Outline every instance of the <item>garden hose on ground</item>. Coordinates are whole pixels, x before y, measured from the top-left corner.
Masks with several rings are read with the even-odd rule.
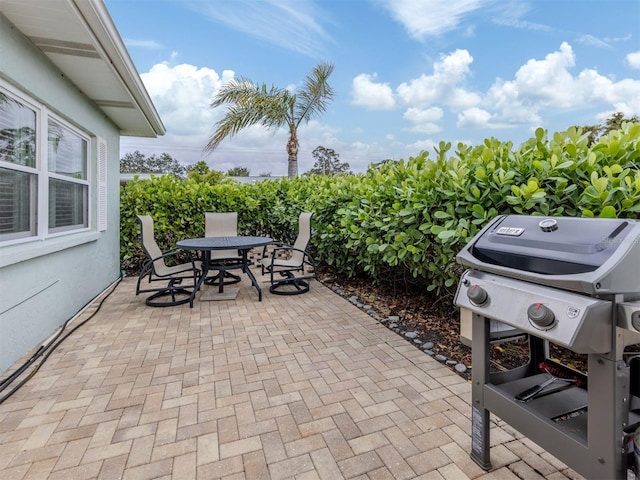
[[[100,309],[105,301],[117,287],[124,277],[124,271],[122,271],[120,277],[99,294],[90,301],[77,313],[63,324],[57,332],[40,345],[36,352],[22,365],[17,369],[8,377],[0,381],[0,393],[4,391],[16,381],[29,367],[35,363],[38,358],[42,357],[42,359],[29,374],[0,399],[0,405],[10,397],[32,378],[39,370],[40,368],[63,341],[94,317]],[[62,335],[69,325],[83,313],[91,305],[101,296],[103,296],[94,312],[68,332],[63,338]]]

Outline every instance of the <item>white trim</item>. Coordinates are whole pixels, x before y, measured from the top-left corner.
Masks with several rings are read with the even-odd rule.
[[[93,158],[91,150],[92,146],[90,134],[80,128],[70,121],[52,111],[45,103],[38,101],[22,91],[0,79],[0,87],[11,97],[23,104],[35,113],[35,167],[29,167],[1,161],[0,166],[9,170],[20,171],[35,176],[37,185],[36,189],[37,201],[30,221],[35,221],[35,234],[21,234],[12,235],[0,242],[0,249],[19,244],[29,245],[36,241],[42,242],[61,235],[72,235],[88,231],[93,228],[91,223],[94,201],[93,189],[98,187],[96,183],[92,184]],[[50,122],[54,122],[78,137],[84,141],[85,168],[85,177],[81,179],[75,178],[49,171],[48,144],[49,128]],[[85,208],[86,226],[76,225],[49,229],[49,184],[51,178],[77,185],[81,185],[86,188]]]
[[[101,232],[107,230],[107,207],[108,203],[107,174],[107,144],[105,140],[99,137],[96,138],[97,148],[97,154],[96,158],[97,170],[97,210],[96,214],[97,220],[96,224],[97,230]]]
[[[95,241],[101,238],[101,234],[97,232],[86,232],[75,234],[63,235],[53,238],[49,238],[45,241],[41,240],[36,240],[29,242],[0,248],[0,268],[57,252],[83,244]]]
[[[110,15],[104,0],[0,0],[0,12],[3,18],[1,29],[8,23],[14,24],[10,28],[32,40],[34,47],[39,49],[78,89],[90,98],[117,127],[121,135],[155,138],[166,133],[165,127]],[[44,38],[55,41],[71,40],[88,46],[88,50],[97,55],[60,55],[49,51],[36,40]],[[95,91],[92,75],[87,75],[87,71],[96,66],[106,73],[100,80],[106,87]],[[49,13],[53,9],[66,21],[51,23]]]

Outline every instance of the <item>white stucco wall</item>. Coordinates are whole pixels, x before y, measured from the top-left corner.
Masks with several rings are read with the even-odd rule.
[[[98,232],[96,228],[96,143],[92,138],[90,151],[91,205],[91,231],[67,235],[47,240],[0,247],[0,374],[24,357],[28,356],[44,340],[119,277],[119,132],[115,125],[91,102],[32,44],[0,14],[0,77],[92,136],[102,137],[107,143],[108,169],[108,222],[106,231]]]

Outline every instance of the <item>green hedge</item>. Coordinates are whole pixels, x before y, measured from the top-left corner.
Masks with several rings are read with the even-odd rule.
[[[467,241],[497,214],[588,216],[637,218],[640,211],[640,124],[626,124],[621,130],[611,132],[589,148],[585,135],[573,128],[550,137],[542,129],[516,150],[511,143],[491,138],[478,147],[459,144],[453,153],[451,144],[440,142],[434,160],[425,152],[414,158],[369,168],[365,174],[334,177],[315,176],[263,181],[252,184],[226,183],[211,185],[190,180],[181,181],[169,176],[128,183],[121,191],[121,250],[123,268],[135,272],[143,258],[139,243],[136,214],[149,214],[155,219],[158,242],[163,250],[172,249],[178,239],[203,235],[205,211],[238,211],[240,233],[268,235],[278,240],[293,241],[297,232],[297,218],[301,211],[314,211],[312,247],[316,260],[351,276],[365,275],[374,282],[389,281],[421,286],[446,297],[453,293],[461,272],[453,258]]]

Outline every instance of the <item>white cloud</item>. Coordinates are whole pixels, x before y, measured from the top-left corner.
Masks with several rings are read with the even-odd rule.
[[[161,49],[165,47],[163,45],[153,40],[145,40],[127,39],[123,40],[127,48],[135,48],[135,47],[147,49]]]
[[[246,0],[216,0],[215,2],[193,1],[188,2],[188,6],[200,15],[239,31],[273,44],[312,57],[319,57],[324,56],[324,43],[333,41],[318,21],[325,16],[322,12],[318,10],[317,3],[309,0],[264,0],[260,1]]]
[[[412,108],[407,109],[403,115],[403,118],[414,125],[408,130],[415,133],[428,134],[432,134],[442,131],[442,127],[434,122],[441,120],[443,115],[443,110],[438,107],[433,107],[426,109],[420,109],[412,107]]]
[[[532,125],[541,123],[540,111],[547,109],[552,110],[582,108],[600,104],[614,106],[626,115],[637,115],[640,110],[640,80],[626,79],[616,82],[592,69],[584,69],[575,76],[570,72],[575,65],[575,57],[571,46],[565,42],[558,51],[550,53],[542,60],[531,59],[517,71],[513,80],[509,81],[498,79],[489,89],[483,103],[486,109],[495,111],[491,120]]]
[[[459,128],[476,128],[478,127],[485,128],[490,126],[491,115],[488,111],[475,107],[462,111],[458,116],[458,120],[456,124]]]
[[[428,37],[441,35],[458,27],[464,17],[487,4],[487,0],[419,0],[384,0],[380,2],[390,11],[393,18],[402,24],[412,38],[419,41],[423,41]]]
[[[440,132],[443,130],[441,126],[435,123],[428,122],[416,125],[408,129],[410,131],[415,133],[424,134],[428,135]]]
[[[631,68],[636,69],[640,69],[640,51],[630,53],[626,55],[626,61]]]
[[[434,147],[438,144],[430,139],[426,139],[428,140],[423,140],[412,143],[406,146],[406,151],[410,153],[404,158],[408,158],[409,155],[413,156],[417,156],[420,152],[425,151],[431,152],[429,154],[434,154]]]
[[[590,46],[593,46],[601,48],[608,48],[611,46],[607,42],[600,39],[590,34],[582,34],[577,37],[576,41],[579,43]]]
[[[433,107],[426,109],[421,109],[413,107],[407,109],[403,115],[404,119],[412,123],[418,124],[428,122],[436,121],[441,119],[443,115],[443,110],[438,107]]]
[[[613,99],[611,103],[615,106],[616,111],[622,112],[625,116],[640,116],[640,80],[626,79],[611,85],[611,88],[613,92]]]
[[[478,93],[468,91],[463,88],[453,88],[446,103],[454,109],[454,110],[468,108],[477,105],[481,103],[482,99],[481,95],[477,94]]]
[[[222,77],[214,70],[207,68],[198,68],[192,65],[185,64],[177,65],[172,67],[164,63],[154,65],[149,72],[140,75],[169,133],[177,135],[202,135],[210,132],[216,118],[220,118],[222,112],[215,112],[209,108],[209,104],[222,85],[235,76],[233,71],[224,71]]]
[[[142,73],[141,77],[166,128],[166,134],[156,139],[130,138],[123,138],[121,144],[121,155],[138,149],[147,155],[168,153],[182,163],[191,164],[204,159],[212,169],[224,171],[237,166],[245,166],[256,174],[272,171],[273,175],[286,175],[287,163],[286,148],[287,135],[285,130],[273,131],[257,126],[244,129],[235,136],[224,140],[214,152],[205,155],[204,148],[214,130],[216,121],[223,117],[225,112],[223,107],[215,109],[209,107],[211,101],[224,83],[234,77],[234,71],[224,70],[221,75],[212,69],[185,64],[171,66],[166,63],[154,65],[148,72]]]
[[[441,58],[438,62],[434,63],[432,75],[423,75],[416,79],[400,84],[397,89],[398,95],[406,104],[421,107],[437,103],[459,108],[472,106],[480,102],[479,96],[460,87],[457,85],[463,82],[470,71],[469,66],[474,60],[467,50],[458,49],[454,52]]]
[[[371,75],[367,74],[360,74],[353,79],[352,84],[352,104],[362,106],[374,110],[388,110],[395,107],[395,101],[391,87],[385,83],[375,83],[376,74]]]
[[[573,51],[570,45],[564,42],[561,46],[559,51],[548,54],[544,60],[530,60],[516,72],[515,81],[519,92],[524,92],[529,99],[539,104],[554,105],[558,107],[571,107],[575,102],[575,83],[574,79],[568,70],[576,65]]]

